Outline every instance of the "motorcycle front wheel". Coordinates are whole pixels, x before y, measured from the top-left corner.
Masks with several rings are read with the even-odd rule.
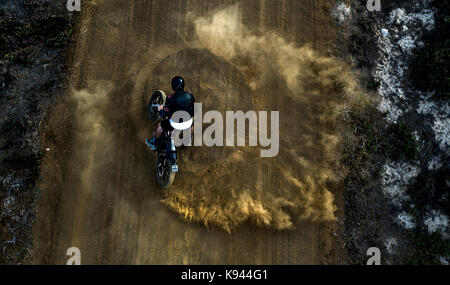
[[[164,91],[160,90],[156,90],[153,94],[148,103],[147,111],[149,116],[150,120],[154,122],[158,122],[161,118],[157,109],[152,106],[155,105],[165,105],[166,99],[167,97]]]

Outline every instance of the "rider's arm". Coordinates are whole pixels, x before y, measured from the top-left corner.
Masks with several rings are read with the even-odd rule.
[[[160,112],[160,116],[163,118],[169,117],[171,113],[170,110],[172,106],[172,101],[169,96],[169,98],[166,101],[165,105],[163,106],[162,110],[158,111]]]
[[[190,91],[186,91],[192,96],[189,96],[188,109],[185,111],[188,111],[191,116],[194,116],[194,110],[195,98],[192,92]]]

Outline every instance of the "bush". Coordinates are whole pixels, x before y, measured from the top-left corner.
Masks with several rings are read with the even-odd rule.
[[[393,160],[410,159],[416,159],[418,152],[418,145],[410,128],[403,123],[396,123],[390,125],[387,130],[386,134],[386,138],[384,142],[383,148],[384,152],[387,156]]]
[[[408,260],[407,264],[414,265],[441,265],[440,257],[450,257],[450,243],[444,239],[442,235],[439,231],[429,234],[426,229],[422,228],[415,231],[411,236],[411,241],[414,251]]]
[[[450,44],[449,40],[450,28],[450,18],[449,14],[450,0],[436,0],[432,3],[437,10],[435,22],[435,30],[429,32],[424,38],[424,47],[418,51],[412,65],[411,74],[411,78],[413,83],[417,89],[428,92],[435,91],[435,98],[447,100],[450,98],[450,76],[449,72],[450,60]]]

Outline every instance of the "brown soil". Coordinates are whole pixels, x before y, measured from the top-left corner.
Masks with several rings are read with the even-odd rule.
[[[56,106],[42,135],[42,146],[51,149],[45,153],[42,164],[41,196],[38,216],[34,228],[34,264],[65,264],[67,248],[74,246],[81,248],[82,264],[329,264],[344,263],[346,259],[339,241],[340,232],[338,224],[343,217],[342,192],[332,166],[335,159],[338,137],[333,126],[333,106],[337,99],[334,79],[340,64],[335,60],[321,56],[327,52],[334,40],[335,29],[330,16],[332,0],[230,1],[141,1],[97,0],[85,5],[70,78],[72,89]],[[182,74],[199,102],[208,110],[280,110],[280,154],[275,158],[259,158],[259,148],[193,148],[181,150],[180,171],[172,188],[164,192],[158,188],[154,175],[155,158],[143,142],[154,127],[146,118],[146,102],[154,89],[169,90],[170,78],[176,74]],[[229,29],[221,30],[224,22]]]

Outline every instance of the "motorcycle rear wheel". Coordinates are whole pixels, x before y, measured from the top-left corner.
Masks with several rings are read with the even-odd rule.
[[[157,181],[161,188],[165,189],[170,187],[173,183],[174,182],[176,173],[172,171],[172,166],[168,160],[164,158],[163,160],[159,162],[158,161],[158,165],[161,162],[162,164],[161,166],[157,165],[156,170],[156,177]]]

